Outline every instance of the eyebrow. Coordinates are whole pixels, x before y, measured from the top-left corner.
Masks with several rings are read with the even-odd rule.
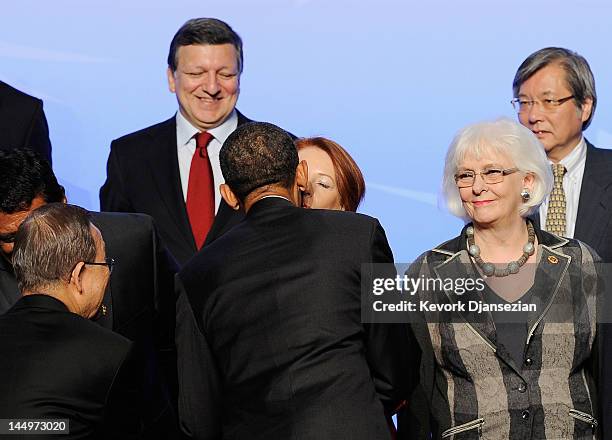
[[[558,93],[551,91],[553,90],[547,90],[538,95],[541,96],[548,96],[555,95]],[[520,97],[528,97],[530,96],[524,93],[521,93],[517,96]]]
[[[502,165],[498,163],[487,163],[480,169],[483,170],[493,168],[499,168],[503,169],[506,168]],[[464,167],[459,167],[458,166],[457,171],[476,171],[472,168]]]
[[[331,176],[327,174],[318,172],[314,174],[319,177],[326,177],[333,181],[335,181],[335,179]]]

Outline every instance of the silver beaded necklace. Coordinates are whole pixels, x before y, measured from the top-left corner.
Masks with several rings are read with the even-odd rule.
[[[476,263],[486,276],[503,277],[518,273],[521,267],[525,264],[528,259],[535,251],[535,231],[531,222],[527,220],[528,241],[523,247],[523,253],[519,259],[515,261],[510,261],[505,268],[501,269],[496,268],[494,264],[483,261],[480,255],[481,249],[474,243],[474,230],[473,226],[466,227],[466,232],[468,247],[468,252],[473,258]]]

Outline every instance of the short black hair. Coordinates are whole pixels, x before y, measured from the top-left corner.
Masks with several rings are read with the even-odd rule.
[[[32,202],[37,196],[41,196],[46,203],[63,202],[65,195],[64,189],[58,182],[48,161],[37,153],[27,148],[0,149],[0,212],[10,214],[16,212],[28,210]]]
[[[292,139],[288,133],[280,128],[270,123],[251,122],[239,126],[225,141],[220,152],[220,163],[225,182],[232,190],[237,197],[242,201],[253,191],[266,185],[277,184],[285,188],[290,188],[294,181],[297,166],[299,162],[296,148]]]
[[[232,44],[236,50],[237,56],[238,71],[242,73],[243,67],[243,47],[241,38],[228,24],[218,19],[212,18],[193,18],[184,23],[174,36],[171,42],[167,61],[170,68],[173,72],[176,71],[178,64],[177,54],[178,50],[181,46],[196,45],[213,45]]]

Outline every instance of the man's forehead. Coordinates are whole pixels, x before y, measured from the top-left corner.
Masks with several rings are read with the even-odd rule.
[[[42,196],[38,196],[33,199],[28,209],[14,212],[12,213],[5,213],[0,211],[0,234],[12,233],[17,231],[22,222],[23,222],[30,212],[47,203]]]
[[[16,231],[23,221],[32,210],[27,210],[25,211],[20,211],[13,213],[8,214],[0,212],[0,234],[12,233]]]
[[[228,55],[231,53],[230,61],[236,64],[239,64],[238,55],[238,51],[232,43],[223,43],[219,44],[192,44],[179,46],[177,49],[177,62],[179,62],[187,56],[186,53],[189,53],[196,61],[208,58],[208,57],[217,58],[223,55]]]
[[[567,79],[567,73],[564,67],[559,62],[552,62],[541,67],[528,77],[519,87],[519,94],[526,94],[523,93],[527,83],[533,83],[534,78],[538,80],[537,84],[544,88],[537,92],[542,96],[553,95],[560,88],[564,88],[569,90],[569,85]]]

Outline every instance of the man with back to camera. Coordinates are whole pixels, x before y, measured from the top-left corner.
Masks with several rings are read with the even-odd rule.
[[[209,245],[186,265],[177,276],[177,347],[179,363],[179,413],[183,430],[195,439],[390,439],[390,433],[384,415],[395,408],[409,377],[404,360],[410,350],[402,326],[362,324],[360,312],[361,282],[367,283],[361,272],[362,263],[393,263],[392,255],[383,230],[377,220],[364,215],[338,211],[301,209],[301,193],[307,184],[307,167],[305,162],[300,163],[291,136],[274,125],[265,123],[250,123],[241,126],[228,137],[221,150],[220,159],[225,181],[221,190],[225,201],[234,209],[245,208],[246,219]]]
[[[28,147],[37,152],[51,163],[51,146],[47,121],[44,113],[42,100],[28,95],[1,81],[0,82],[0,149]]]
[[[177,435],[177,426],[169,402],[176,389],[176,359],[174,347],[174,276],[176,266],[161,244],[151,218],[141,214],[107,213],[92,213],[92,221],[100,230],[106,242],[106,250],[118,261],[106,291],[96,323],[135,342],[136,352],[146,360],[147,374],[142,377],[145,396],[141,405],[145,407],[146,437],[164,439]],[[64,189],[57,181],[49,163],[36,153],[26,148],[0,150],[0,315],[13,305],[20,297],[12,264],[13,244],[18,227],[32,210],[49,203],[66,201]]]
[[[179,110],[175,116],[163,122],[112,141],[107,168],[107,179],[100,191],[100,202],[102,211],[139,212],[151,215],[159,228],[162,239],[181,266],[200,249],[205,242],[209,243],[243,218],[243,212],[230,209],[222,200],[217,189],[223,180],[218,157],[223,142],[236,127],[250,120],[235,109],[240,89],[240,77],[243,67],[242,39],[228,24],[213,18],[196,18],[188,21],[177,31],[170,45],[167,74],[170,91],[176,94]]]
[[[140,437],[142,426],[141,410],[142,390],[139,385],[144,369],[134,354],[134,344],[127,339],[90,321],[100,307],[114,262],[106,256],[104,241],[99,230],[91,223],[89,214],[81,208],[61,203],[52,203],[32,211],[21,224],[15,238],[13,261],[16,277],[22,296],[8,312],[0,317],[0,418],[17,422],[21,419],[40,419],[52,423],[49,427],[62,428],[52,420],[67,420],[62,438],[128,439]],[[11,432],[7,422],[3,419],[0,433],[33,435],[27,438],[54,438],[52,430],[33,432],[17,428]]]

